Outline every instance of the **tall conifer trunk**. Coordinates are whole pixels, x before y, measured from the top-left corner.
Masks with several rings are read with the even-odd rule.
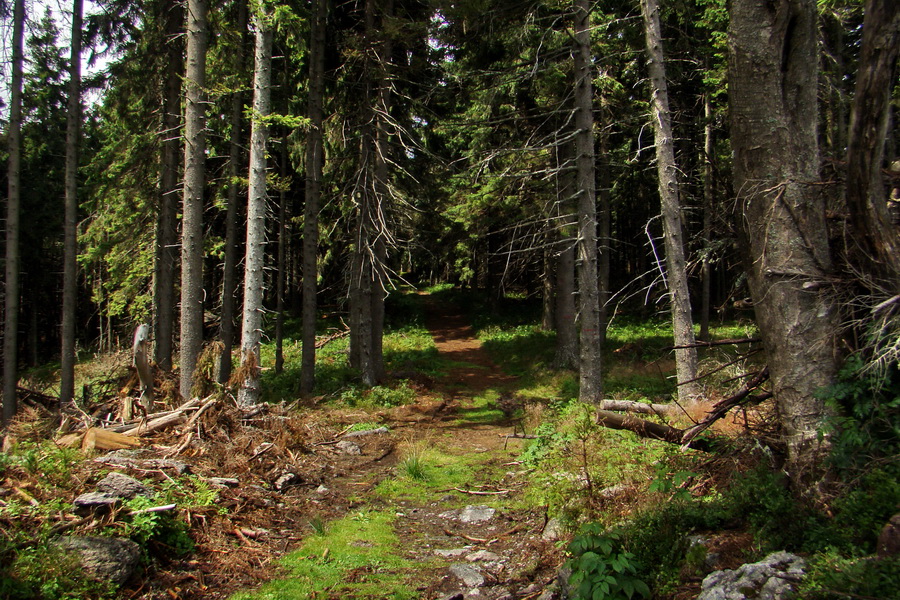
[[[161,126],[161,157],[154,283],[154,359],[160,368],[167,370],[172,369],[175,324],[176,320],[175,288],[178,253],[177,214],[177,198],[179,191],[179,169],[181,145],[179,133],[181,126],[181,98],[184,67],[182,34],[185,16],[183,5],[180,1],[174,0],[164,6],[164,14],[167,58],[164,78]]]
[[[180,386],[181,397],[190,397],[194,371],[203,341],[203,197],[205,179],[205,80],[207,45],[207,0],[188,0],[188,12],[187,65],[184,85],[186,89],[185,128],[185,157],[182,230]]]
[[[315,15],[311,29],[309,91],[308,107],[310,126],[307,136],[306,159],[306,178],[303,237],[302,302],[302,346],[300,391],[304,394],[312,393],[315,381],[315,346],[317,299],[317,275],[318,217],[320,201],[323,164],[322,130],[323,124],[325,28],[327,11],[327,0],[315,0]]]
[[[664,228],[664,241],[666,252],[666,271],[672,317],[675,345],[683,348],[675,350],[678,397],[682,403],[695,401],[701,391],[696,381],[698,370],[697,349],[693,345],[695,341],[686,266],[681,208],[667,85],[665,77],[664,57],[658,4],[657,0],[640,0],[645,26],[645,33],[652,98],[652,109],[660,195]]]
[[[8,186],[6,232],[5,305],[3,356],[4,363],[3,386],[3,422],[8,424],[17,412],[19,288],[19,222],[20,200],[22,76],[25,11],[24,0],[15,0],[13,12],[12,65],[8,134]]]
[[[782,434],[788,456],[787,470],[797,490],[805,490],[821,475],[826,447],[818,432],[827,407],[817,392],[832,382],[836,371],[836,336],[839,326],[837,306],[827,283],[832,271],[825,216],[825,202],[820,192],[817,123],[817,16],[815,0],[737,0],[732,3],[729,28],[729,93],[734,171],[749,287],[754,302],[757,323],[766,349]]]
[[[253,114],[251,138],[244,292],[244,304],[242,326],[241,368],[242,383],[238,396],[238,403],[245,406],[258,403],[260,394],[260,347],[264,294],[264,270],[266,235],[266,212],[267,196],[266,187],[268,126],[266,119],[271,111],[271,71],[272,49],[271,6],[265,0],[253,11],[256,31]]]
[[[73,0],[70,71],[68,91],[65,190],[63,296],[60,401],[64,403],[74,399],[75,331],[77,296],[77,237],[76,233],[78,205],[77,190],[77,177],[79,154],[82,109],[81,102],[81,61],[83,0]]]
[[[592,100],[593,101],[590,33],[590,2],[586,0],[574,0],[574,13],[575,123],[575,157],[578,224],[578,287],[580,299],[580,388],[579,397],[582,401],[595,403],[602,400],[601,344],[599,292],[596,202]]]

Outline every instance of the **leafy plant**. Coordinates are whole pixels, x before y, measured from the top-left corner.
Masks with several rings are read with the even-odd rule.
[[[143,548],[148,551],[154,542],[158,542],[179,555],[185,555],[194,550],[194,541],[190,538],[188,525],[176,518],[172,511],[147,511],[146,509],[156,506],[156,499],[149,499],[143,496],[139,496],[126,502],[125,507],[131,511],[124,523],[125,534]]]
[[[603,528],[596,524],[591,524],[584,527],[569,545],[569,552],[573,555],[567,564],[573,570],[568,582],[574,587],[574,597],[579,600],[611,600],[630,599],[637,595],[646,598],[650,596],[650,590],[646,583],[637,577],[639,566],[633,554],[622,550],[617,535],[603,532]]]

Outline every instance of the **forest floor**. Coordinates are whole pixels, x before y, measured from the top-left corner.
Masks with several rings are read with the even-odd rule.
[[[303,540],[327,531],[330,523],[375,512],[390,514],[395,538],[392,551],[403,557],[399,574],[412,597],[432,599],[475,590],[478,598],[537,598],[554,580],[564,557],[552,532],[543,536],[548,521],[542,508],[529,509],[520,497],[528,473],[517,466],[524,440],[510,437],[518,426],[504,414],[482,410],[476,398],[489,391],[501,406],[516,382],[492,363],[457,307],[427,298],[426,321],[441,357],[452,365],[442,377],[418,382],[416,403],[375,412],[311,405],[307,410],[267,414],[242,423],[226,409],[214,416],[218,424],[179,456],[199,476],[235,478],[240,484],[219,490],[215,505],[188,514],[197,549],[185,559],[160,560],[139,586],[123,591],[123,597],[149,599],[226,598],[242,589],[252,599],[253,589],[270,580],[290,579],[292,574],[277,560],[301,545]],[[459,470],[461,463],[472,477],[462,477],[466,487],[426,488],[423,494],[379,494],[381,482],[399,478],[399,486],[416,487],[416,476],[404,478],[405,462],[424,453],[439,454],[437,469]],[[368,567],[345,572],[329,590],[314,593],[316,598],[401,597],[398,591],[364,592],[353,586],[373,574]],[[389,431],[343,438],[355,423],[373,421]],[[475,515],[471,523],[463,513],[467,506],[488,507],[494,511]],[[276,593],[273,597],[303,597]]]

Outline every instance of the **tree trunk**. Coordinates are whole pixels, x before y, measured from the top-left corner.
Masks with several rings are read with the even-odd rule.
[[[17,411],[17,387],[18,377],[17,366],[19,302],[19,230],[21,147],[23,46],[25,15],[24,0],[15,0],[13,12],[12,63],[8,135],[8,186],[6,232],[5,281],[5,307],[3,356],[4,362],[3,385],[3,424],[9,424]]]
[[[63,288],[60,401],[64,403],[72,401],[74,397],[75,341],[75,330],[77,299],[77,217],[78,210],[77,179],[82,109],[81,100],[81,65],[83,0],[73,0],[70,70],[68,94],[66,149]]]
[[[285,312],[285,291],[287,260],[288,232],[287,225],[287,190],[282,186],[279,192],[279,201],[277,226],[278,231],[276,279],[276,312],[275,343],[276,347],[274,368],[276,374],[281,374],[284,364],[283,347]],[[286,180],[288,172],[288,135],[286,131],[281,140],[280,173],[282,181]]]
[[[238,183],[243,154],[242,148],[243,94],[240,90],[234,90],[231,100],[231,124],[229,166],[229,180],[226,205],[226,228],[222,291],[222,304],[220,338],[223,345],[220,361],[218,382],[224,384],[230,379],[232,367],[232,352],[235,336],[235,314],[238,273],[239,239],[238,225],[240,220],[239,215],[240,187]],[[234,59],[236,75],[241,79],[244,72],[244,52],[243,35],[247,27],[247,3],[243,0],[239,0],[237,25],[241,34],[241,40],[236,49]]]
[[[578,266],[580,305],[580,388],[579,397],[581,401],[595,403],[602,399],[601,361],[602,357],[598,273],[598,259],[592,97],[592,77],[590,39],[590,2],[586,0],[575,0],[574,46],[575,92],[575,151],[576,183],[578,222]]]
[[[712,160],[714,149],[713,137],[712,108],[709,92],[703,95],[704,111],[704,155],[703,160],[704,166],[703,189],[703,255],[701,261],[701,271],[702,281],[700,327],[699,340],[709,341],[709,324],[711,308],[711,283],[712,217],[714,194]]]
[[[575,369],[578,362],[578,332],[576,326],[576,283],[575,279],[576,261],[576,237],[577,221],[573,199],[575,191],[575,170],[572,161],[572,145],[567,143],[558,150],[563,155],[557,162],[558,176],[560,183],[557,203],[559,214],[558,230],[559,234],[556,273],[556,299],[555,313],[556,335],[556,348],[554,362],[557,367]]]
[[[328,0],[315,0],[315,15],[311,29],[309,91],[308,107],[310,126],[307,136],[306,159],[306,180],[303,235],[302,304],[302,346],[300,390],[302,394],[311,394],[315,383],[315,345],[317,302],[317,275],[318,217],[320,202],[323,165],[322,129],[323,123],[325,29]]]
[[[900,43],[900,4],[895,0],[866,0],[862,43],[848,140],[846,198],[856,235],[852,238],[859,244],[861,269],[872,277],[873,287],[887,298],[900,293],[900,238],[888,210],[888,199],[882,173],[885,141],[888,130],[890,100],[896,80],[896,67]]]
[[[662,208],[666,254],[666,267],[674,335],[675,346],[690,346],[695,340],[687,275],[680,201],[667,84],[665,77],[664,57],[658,4],[657,0],[640,0],[645,26],[645,33],[652,98],[652,109],[660,196]],[[679,402],[690,403],[695,402],[700,392],[697,382],[698,361],[696,348],[683,348],[675,351]]]
[[[161,156],[156,248],[154,287],[154,325],[155,335],[154,358],[159,367],[165,370],[172,370],[175,321],[175,288],[178,253],[177,214],[177,199],[179,188],[180,137],[178,133],[181,126],[181,99],[183,68],[183,43],[180,35],[184,26],[184,9],[180,2],[172,1],[165,11],[166,50],[167,55],[161,119]]]
[[[180,386],[180,392],[183,398],[190,398],[194,371],[203,340],[203,194],[205,179],[205,82],[207,39],[207,0],[188,0],[187,68],[184,85],[187,89],[185,115],[185,156],[182,234]]]
[[[818,436],[818,429],[827,411],[823,401],[815,393],[832,382],[836,371],[836,334],[839,324],[836,304],[826,283],[831,267],[823,197],[818,193],[819,161],[817,141],[817,60],[816,3],[812,0],[740,0],[733,3],[729,31],[729,92],[735,185],[738,195],[749,285],[762,338],[767,351],[783,439],[787,450],[788,472],[798,491],[819,478],[827,446]]]
[[[264,291],[264,268],[266,237],[266,148],[268,136],[268,126],[266,119],[271,111],[271,71],[272,47],[271,6],[265,1],[255,8],[254,17],[256,33],[253,115],[251,138],[244,292],[244,305],[242,325],[241,374],[242,383],[238,395],[238,403],[243,406],[257,404],[260,396],[260,341],[261,337]]]

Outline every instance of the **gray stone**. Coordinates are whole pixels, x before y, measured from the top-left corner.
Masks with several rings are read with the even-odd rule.
[[[771,554],[762,561],[743,565],[737,569],[718,571],[710,574],[703,580],[701,592],[696,600],[784,600],[793,596],[795,584],[799,582],[805,574],[805,561],[800,557],[783,551]]]
[[[467,548],[458,548],[446,550],[438,549],[434,551],[435,554],[446,558],[452,558],[459,557],[467,553],[470,550]]]
[[[455,563],[449,567],[450,572],[462,581],[464,585],[470,588],[476,588],[484,585],[485,580],[477,568],[469,564]]]
[[[542,532],[542,539],[545,541],[552,542],[561,539],[564,529],[561,521],[555,517],[548,520]]]
[[[55,544],[64,550],[76,555],[82,568],[89,577],[102,581],[109,581],[117,585],[122,585],[134,574],[139,565],[141,552],[139,545],[128,539],[105,537],[79,536],[66,536],[58,539]]]
[[[211,477],[207,480],[213,485],[223,487],[237,487],[240,483],[237,478]]]
[[[461,592],[457,592],[446,595],[439,600],[463,600],[464,596],[465,595]]]
[[[276,490],[281,491],[290,486],[298,485],[302,483],[302,478],[294,473],[287,472],[278,477],[273,484]]]
[[[461,512],[459,516],[459,520],[464,523],[476,523],[489,520],[493,517],[496,511],[495,509],[485,506],[470,506],[465,507]]]
[[[107,475],[104,479],[97,483],[96,490],[121,498],[128,499],[132,499],[138,496],[151,497],[152,493],[148,487],[139,481],[133,478],[123,474],[114,472]]]
[[[363,437],[361,436],[378,435],[390,433],[387,427],[379,427],[379,428],[367,430],[356,431],[348,433],[343,436],[344,438]]]
[[[100,514],[107,514],[122,500],[118,497],[104,492],[87,492],[75,498],[73,502],[74,512],[81,516],[86,516],[93,513]]]
[[[470,562],[481,562],[496,561],[500,559],[500,556],[492,552],[484,550],[480,550],[466,556],[466,560]]]
[[[362,453],[361,448],[355,443],[347,440],[343,440],[336,443],[335,447],[341,451],[346,454],[353,455],[361,455]]]

